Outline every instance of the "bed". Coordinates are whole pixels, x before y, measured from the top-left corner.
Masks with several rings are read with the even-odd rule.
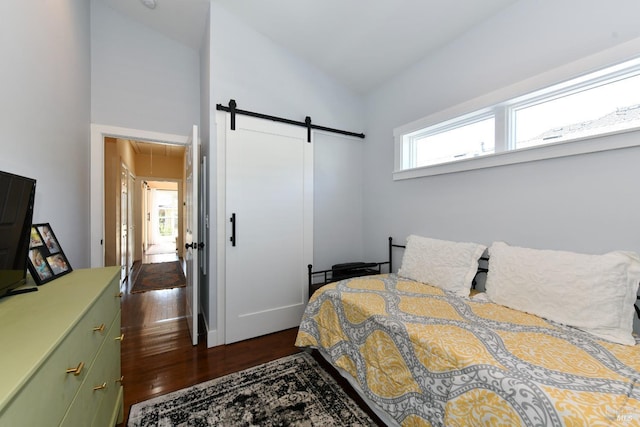
[[[471,426],[480,425],[573,426],[640,425],[640,345],[631,331],[640,276],[640,261],[635,254],[616,252],[598,256],[512,247],[500,242],[489,247],[410,236],[398,274],[385,274],[347,279],[324,286],[311,297],[301,322],[296,342],[296,346],[317,350],[345,377],[386,424],[409,426]],[[481,255],[489,252],[486,293],[471,290]]]

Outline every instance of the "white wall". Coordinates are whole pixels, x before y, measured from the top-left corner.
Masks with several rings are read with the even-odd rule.
[[[182,135],[187,135],[193,124],[198,124],[200,119],[200,67],[199,52],[162,35],[113,10],[99,0],[91,0],[91,91],[91,123]]]
[[[236,99],[238,108],[301,121],[310,116],[315,124],[357,132],[361,132],[364,127],[364,106],[361,97],[351,92],[312,66],[289,53],[239,20],[216,3],[211,4],[211,38],[212,108],[217,104],[228,105],[229,99]],[[362,257],[361,196],[357,194],[353,197],[344,196],[362,184],[362,153],[367,140],[348,140],[343,144],[338,143],[330,136],[318,135],[315,142],[314,153],[316,157],[314,163],[316,188],[333,188],[336,192],[333,198],[325,191],[321,190],[316,196],[314,202],[314,264],[325,266],[330,265],[335,255],[330,252],[341,242],[328,242],[323,233],[335,235],[337,228],[345,232],[341,237],[348,242],[349,253],[344,254],[350,261]],[[210,319],[216,319],[216,307],[213,294],[217,289],[214,277],[210,275]],[[215,186],[211,184],[211,212],[216,199]],[[353,170],[331,164],[335,162],[352,163]],[[211,138],[210,152],[215,151],[215,132]],[[329,173],[345,173],[341,176],[330,176]],[[210,257],[210,264],[215,266],[215,258]],[[209,328],[217,328],[212,320]],[[341,211],[348,213],[339,218]]]
[[[402,241],[411,233],[453,240],[487,243],[497,240],[528,247],[569,250],[595,254],[617,249],[640,251],[640,227],[637,222],[640,203],[636,188],[640,182],[640,147],[401,181],[392,181],[393,157],[393,128],[599,52],[640,36],[640,3],[634,0],[619,0],[604,2],[597,0],[521,0],[499,15],[470,31],[369,95],[366,103],[368,143],[365,150],[364,232],[367,257],[384,254],[386,235]],[[614,136],[610,138],[639,138],[636,133]],[[640,331],[640,322],[635,318],[635,331]],[[402,253],[397,251],[396,270]]]
[[[315,124],[360,132],[364,125],[363,105],[361,98],[337,83],[319,70],[288,52],[240,21],[233,15],[214,2],[212,6],[212,69],[214,80],[214,103],[228,105],[229,99],[233,98],[238,102],[238,108],[302,121],[309,115]]]
[[[0,1],[0,14],[3,18],[0,27],[0,51],[2,55],[2,75],[0,81],[0,170],[31,177],[37,179],[34,222],[50,222],[73,269],[89,267],[89,143],[90,79],[90,52],[89,3],[84,0],[60,0],[55,2],[38,2],[37,8],[32,2]]]
[[[640,228],[637,221],[640,202],[633,189],[640,181],[640,149],[636,148],[580,156],[393,182],[393,128],[496,90],[640,36],[637,18],[640,14],[640,3],[633,0],[619,0],[608,2],[575,0],[555,1],[522,0],[428,57],[371,94],[367,98],[367,125],[368,143],[365,150],[364,235],[368,255],[383,253],[388,234],[401,241],[411,233],[453,240],[470,240],[488,244],[495,240],[504,240],[516,245],[573,250],[594,253],[617,249],[640,250]],[[629,134],[611,138],[638,138]]]
[[[363,206],[362,202],[363,178],[363,147],[366,141],[334,134],[316,133],[314,141],[314,214],[314,270],[326,270],[335,264],[356,261],[363,261],[363,243],[362,228]]]

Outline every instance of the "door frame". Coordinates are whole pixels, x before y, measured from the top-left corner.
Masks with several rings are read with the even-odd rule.
[[[183,179],[165,179],[145,176],[137,177],[137,178],[141,183],[140,187],[141,191],[144,191],[143,185],[146,185],[148,189],[151,189],[147,182],[168,182],[177,184],[178,202],[178,223],[179,225],[177,247],[178,255],[181,258],[184,254],[184,237],[183,216],[182,206],[180,202],[184,202]],[[148,194],[141,194],[141,210],[140,214],[143,219],[142,229],[140,233],[142,237],[142,242],[143,256],[145,253],[149,246],[149,241],[148,237],[151,232],[148,230],[147,213],[149,206],[146,206],[148,202]],[[145,243],[144,238],[148,238]]]
[[[129,233],[130,229],[130,207],[131,195],[129,185],[131,172],[125,163],[121,160],[120,167],[119,194],[120,203],[119,216],[120,220],[118,229],[119,233],[120,251],[119,255],[121,271],[121,285],[129,278],[129,247],[130,237]]]
[[[91,268],[104,266],[104,217],[104,137],[110,137],[128,139],[149,142],[186,145],[188,137],[184,135],[179,135],[136,129],[96,124],[92,123],[90,131],[90,231],[89,239],[90,263]]]
[[[201,158],[201,150],[198,125],[193,125],[191,133],[188,138],[183,163],[183,174],[185,179],[184,220],[184,244],[185,249],[184,260],[186,277],[185,304],[185,315],[193,346],[197,345],[199,340],[198,333],[198,316],[200,312],[200,300],[199,296],[200,290],[199,245],[204,239],[199,241],[201,234],[198,229],[200,222],[200,180],[199,169]]]

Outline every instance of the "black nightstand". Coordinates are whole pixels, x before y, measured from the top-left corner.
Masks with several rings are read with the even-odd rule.
[[[309,299],[317,289],[330,283],[345,279],[354,277],[381,274],[383,265],[389,266],[385,269],[389,272],[393,272],[392,255],[393,248],[405,248],[405,246],[393,244],[393,240],[390,236],[388,239],[388,261],[367,263],[363,262],[353,262],[333,265],[331,269],[319,271],[312,271],[312,264],[308,264],[308,281]]]

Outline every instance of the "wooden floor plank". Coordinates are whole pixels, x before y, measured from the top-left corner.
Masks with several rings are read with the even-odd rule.
[[[121,361],[124,389],[124,423],[119,426],[126,426],[131,405],[158,396],[293,354],[301,350],[293,345],[298,331],[294,328],[228,345],[206,348],[206,337],[200,335],[198,346],[192,346],[185,315],[185,287],[131,294],[130,290],[140,267],[136,264],[130,280],[122,284],[122,332],[126,335],[122,345]],[[347,392],[379,425],[384,425],[362,401],[345,380],[318,355],[313,355]],[[205,331],[202,323],[198,330]]]
[[[218,377],[277,359],[300,351],[294,344],[297,328],[227,345],[207,349],[205,336],[200,336],[198,346],[192,346],[186,320],[184,316],[185,288],[178,288],[130,294],[133,279],[122,285],[122,332],[126,335],[122,345],[122,373],[124,380],[125,425],[132,404],[187,387]],[[136,265],[131,277],[135,279],[139,265]]]

